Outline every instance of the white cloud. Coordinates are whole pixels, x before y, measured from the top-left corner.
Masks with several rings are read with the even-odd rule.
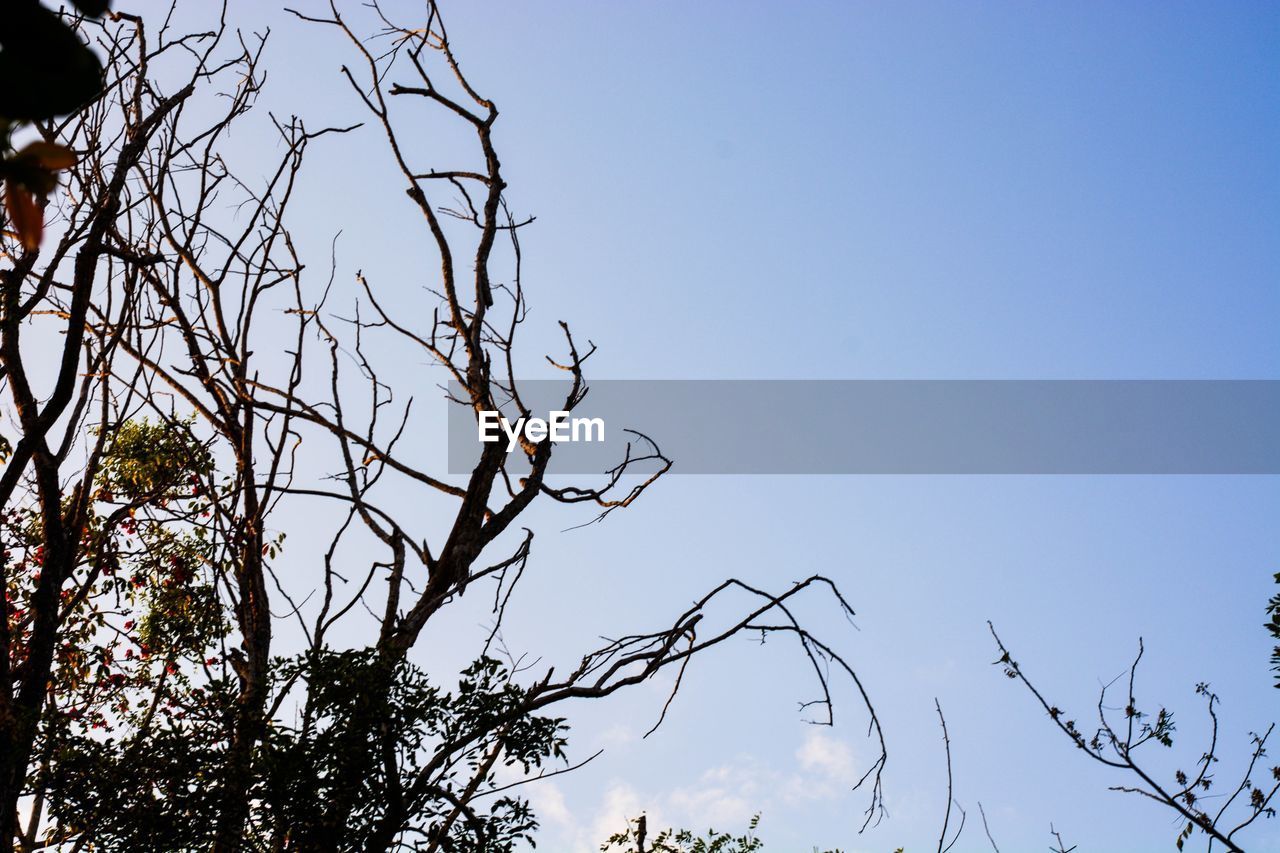
[[[852,786],[857,779],[853,749],[846,741],[835,738],[827,730],[814,728],[807,734],[801,746],[796,753],[796,757],[803,771],[818,775],[828,782],[844,786]]]
[[[603,748],[618,748],[631,746],[640,740],[635,730],[631,727],[622,723],[615,723],[599,734],[598,741]]]
[[[651,824],[657,826],[661,818],[660,812],[655,812],[650,802],[646,808],[645,799],[629,784],[621,782],[614,782],[606,789],[603,799],[588,830],[578,833],[579,849],[598,850],[598,846],[608,837],[625,829],[629,822],[643,813],[648,813]]]
[[[552,781],[540,780],[529,785],[526,790],[528,798],[536,814],[543,825],[553,824],[562,827],[572,827],[575,823],[566,802],[563,791]]]
[[[752,801],[761,796],[759,770],[725,766],[711,769],[702,774],[697,785],[678,788],[666,795],[664,801],[677,821],[687,828],[701,830],[714,826],[719,829],[736,829],[747,822],[759,807]]]
[[[769,815],[781,815],[817,801],[847,797],[858,778],[857,757],[850,743],[836,737],[828,730],[815,728],[807,732],[794,753],[795,763],[789,768],[772,765],[751,756],[741,756],[733,761],[706,769],[692,783],[687,782],[662,790],[644,790],[627,781],[615,780],[605,786],[592,807],[571,796],[578,808],[572,808],[559,787],[547,797],[533,790],[547,783],[529,785],[528,794],[547,828],[555,827],[563,840],[558,844],[549,837],[553,849],[571,849],[577,853],[596,853],[605,838],[628,827],[628,821],[646,813],[651,833],[671,825],[701,832],[712,827],[719,831],[740,832],[755,813],[763,814],[767,826]]]

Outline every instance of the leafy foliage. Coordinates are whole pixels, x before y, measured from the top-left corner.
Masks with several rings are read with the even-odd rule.
[[[362,651],[330,651],[276,662],[275,673],[280,690],[301,680],[309,686],[308,706],[297,710],[297,725],[271,724],[253,764],[256,831],[261,839],[274,838],[287,849],[316,849],[323,841],[338,850],[365,850],[388,818],[398,828],[402,813],[387,814],[394,806],[419,812],[413,822],[419,835],[449,839],[443,849],[509,851],[531,838],[538,825],[526,801],[512,796],[493,796],[486,811],[473,802],[458,819],[464,788],[494,792],[496,762],[485,763],[483,756],[502,752],[501,764],[533,769],[564,754],[564,721],[522,713],[524,691],[510,681],[505,667],[486,657],[466,668],[452,693],[432,685],[418,667]],[[125,701],[111,726],[100,728],[66,715],[46,737],[41,783],[46,786],[53,816],[69,834],[92,828],[96,849],[107,851],[193,851],[207,849],[211,831],[210,814],[225,751],[224,729],[235,704],[233,684],[217,678],[200,687],[185,686],[167,693],[160,721],[153,703]],[[458,751],[458,759],[438,774],[420,776],[442,741],[455,742],[477,734],[475,747]],[[331,819],[332,804],[345,800],[355,803],[338,826]],[[497,736],[489,736],[495,721],[510,719]],[[386,762],[387,749],[395,752],[396,762]],[[431,778],[431,785],[414,784],[420,778]]]
[[[128,499],[153,498],[157,500],[187,496],[213,469],[211,453],[191,432],[191,420],[155,423],[145,420],[128,420],[112,432],[101,466],[101,498],[108,501],[117,494]]]
[[[646,850],[650,853],[755,853],[764,849],[764,842],[755,835],[761,818],[757,813],[750,821],[746,831],[739,835],[708,829],[704,835],[698,835],[686,829],[664,829],[655,837],[646,842],[647,830],[647,819],[643,816],[630,822],[625,830],[616,833],[600,846],[601,853],[630,853],[637,850]],[[840,853],[840,850],[828,850],[823,853]]]
[[[475,804],[459,809],[465,791],[494,791],[495,755],[506,766],[517,765],[527,773],[552,758],[564,758],[564,720],[525,713],[525,690],[511,681],[507,670],[493,658],[480,658],[461,674],[455,691],[449,693],[430,683],[423,671],[403,659],[390,660],[370,650],[326,651],[278,663],[277,677],[283,685],[299,680],[308,684],[307,703],[296,726],[273,725],[261,748],[259,793],[265,805],[260,827],[276,835],[285,826],[293,844],[307,850],[318,831],[341,838],[337,849],[365,849],[385,822],[398,827],[404,811],[414,815],[415,831],[429,838],[449,838],[445,849],[509,851],[520,841],[531,839],[537,823],[526,801],[508,796],[495,796],[486,812]],[[353,805],[340,825],[334,825],[333,804],[346,801]],[[463,744],[449,763],[438,762],[443,744]]]
[[[764,843],[754,834],[759,822],[759,814],[751,819],[746,832],[738,836],[709,829],[705,836],[697,836],[689,830],[664,829],[653,839],[647,849],[655,853],[753,853],[762,849]],[[599,849],[604,853],[644,849],[647,826],[646,818],[642,817],[630,822],[627,829],[611,836]]]
[[[1268,620],[1265,626],[1273,638],[1280,641],[1280,593],[1276,593],[1269,601],[1266,609]],[[1275,673],[1276,687],[1280,689],[1280,643],[1273,648],[1271,657],[1272,669]],[[1280,573],[1275,573],[1274,580],[1280,585]]]
[[[53,841],[91,830],[100,849],[194,849],[207,844],[208,822],[234,691],[227,672],[217,667],[229,627],[215,590],[215,548],[199,533],[196,522],[207,503],[200,484],[214,473],[210,455],[182,421],[161,425],[127,421],[105,436],[103,459],[94,491],[94,508],[82,538],[77,584],[61,590],[64,621],[58,639],[51,696],[36,746],[40,766],[30,781],[59,830]],[[19,664],[33,633],[33,601],[47,557],[42,517],[33,507],[16,506],[1,518],[11,654]]]
[[[89,728],[82,719],[64,718],[45,735],[44,768],[38,780],[47,786],[50,812],[67,835],[91,830],[100,850],[194,850],[208,848],[209,815],[214,807],[224,741],[221,733],[235,696],[228,681],[217,680],[201,688],[187,688],[120,703],[124,710],[112,725]]]

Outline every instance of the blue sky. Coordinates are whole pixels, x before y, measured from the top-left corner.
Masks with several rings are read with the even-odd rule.
[[[1280,6],[1260,3],[485,3],[443,4],[453,43],[474,83],[501,107],[498,137],[514,210],[539,216],[521,239],[532,311],[524,339],[531,361],[553,347],[561,318],[602,346],[592,365],[598,378],[1280,378]],[[759,809],[770,850],[934,848],[945,795],[934,696],[945,708],[953,742],[957,798],[971,816],[958,850],[984,850],[976,803],[981,801],[1002,850],[1044,849],[1051,820],[1080,851],[1168,850],[1177,828],[1158,808],[1105,789],[1126,782],[1086,763],[997,669],[985,621],[992,618],[1031,674],[1081,717],[1146,638],[1145,695],[1178,709],[1184,765],[1200,755],[1202,729],[1193,684],[1207,679],[1222,696],[1224,784],[1253,731],[1277,718],[1261,612],[1280,564],[1280,483],[1268,477],[672,477],[606,524],[560,534],[578,518],[555,507],[535,511],[536,553],[505,635],[512,649],[566,662],[600,635],[658,624],[726,574],[778,586],[818,570],[838,580],[859,613],[857,632],[816,599],[807,616],[859,669],[883,717],[891,755],[886,784],[891,819],[859,836],[861,799],[841,786],[869,757],[857,703],[848,695],[834,731],[803,725],[794,704],[811,696],[793,648],[739,644],[697,662],[662,730],[640,742],[664,700],[658,688],[571,710],[578,757],[606,747],[600,760],[529,793],[547,820],[541,850],[584,851],[637,808],[674,823],[732,825]],[[338,230],[340,275],[361,268],[385,287],[414,289],[430,280],[417,226],[371,132],[317,144],[294,231],[321,266]],[[321,124],[350,122],[360,109],[337,72],[348,56],[332,34],[233,0],[233,13],[273,23],[267,107]],[[466,151],[437,121],[420,119],[420,159],[439,168],[466,165]],[[462,616],[428,640],[422,662],[439,664],[481,629]],[[438,375],[406,364],[395,378],[429,396]],[[1280,823],[1260,828],[1250,849],[1280,850]],[[416,4],[389,4],[405,18]]]

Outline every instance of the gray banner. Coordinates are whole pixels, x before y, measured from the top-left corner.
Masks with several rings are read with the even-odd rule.
[[[775,380],[599,380],[559,430],[570,436],[576,425],[579,440],[557,442],[551,474],[597,474],[618,464],[631,441],[634,455],[647,447],[629,429],[650,436],[674,463],[671,473],[700,474],[1280,474],[1280,381],[1272,380],[961,380],[870,381]],[[463,405],[448,405],[448,461],[451,474],[469,473],[481,448],[475,414]],[[541,419],[562,408],[567,382],[537,379],[520,384],[522,400]],[[603,420],[604,441],[594,441],[596,424],[572,424],[573,417]],[[490,429],[506,446],[508,438],[496,423]],[[503,413],[514,421],[512,406]]]

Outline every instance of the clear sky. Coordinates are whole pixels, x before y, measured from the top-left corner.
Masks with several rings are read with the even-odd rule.
[[[498,137],[514,210],[539,216],[522,238],[531,303],[525,351],[539,358],[563,318],[602,347],[592,364],[600,378],[1280,378],[1280,5],[1260,3],[471,2],[442,3],[454,45],[474,83],[502,109]],[[585,769],[529,791],[546,824],[540,851],[587,851],[641,808],[663,822],[735,828],[759,810],[769,850],[934,848],[946,791],[934,696],[948,714],[958,799],[970,817],[959,851],[985,849],[976,805],[981,801],[1002,851],[1045,849],[1050,821],[1082,851],[1165,851],[1178,830],[1159,808],[1105,789],[1128,782],[1086,762],[995,666],[988,618],[1057,702],[1085,720],[1101,681],[1123,672],[1143,636],[1148,654],[1139,694],[1178,710],[1180,763],[1190,767],[1203,749],[1195,683],[1206,679],[1222,697],[1222,782],[1234,778],[1251,732],[1278,718],[1262,612],[1280,562],[1280,482],[1266,477],[669,477],[632,509],[588,529],[559,533],[579,518],[555,508],[535,512],[536,551],[505,635],[513,650],[567,662],[599,636],[659,624],[727,574],[776,587],[818,570],[838,580],[859,613],[857,632],[818,599],[806,612],[814,628],[856,664],[883,718],[889,743],[888,821],[858,836],[863,799],[844,788],[871,755],[859,707],[847,694],[834,731],[803,725],[794,706],[812,695],[794,648],[740,644],[697,661],[662,729],[641,743],[664,698],[648,689],[572,711],[574,756],[606,751]],[[372,132],[316,145],[295,230],[321,267],[338,229],[340,276],[361,267],[385,287],[416,288],[429,280],[419,230]],[[232,14],[273,23],[267,107],[318,124],[350,122],[360,109],[337,70],[350,57],[332,34],[235,0]],[[419,159],[438,168],[467,165],[455,140],[423,118]],[[420,658],[437,664],[481,629],[460,621]],[[396,379],[429,394],[439,375],[407,364]],[[1271,822],[1251,849],[1280,850],[1280,821]],[[391,2],[390,10],[410,17],[417,4]]]

